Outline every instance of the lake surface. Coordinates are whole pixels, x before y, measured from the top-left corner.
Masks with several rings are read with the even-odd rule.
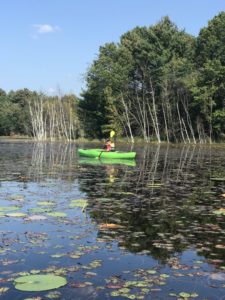
[[[136,146],[132,149],[137,151],[137,160],[118,162],[78,158],[77,151],[79,146],[89,148],[99,146],[91,144],[82,145],[55,143],[10,142],[0,141],[0,160],[1,164],[0,189],[0,299],[6,300],[77,299],[225,299],[225,145],[209,146],[200,145],[168,146],[162,145]],[[48,275],[62,276],[67,280],[67,284],[57,289],[42,291],[20,291],[14,282],[17,278],[29,275]],[[129,145],[120,145],[119,149],[130,150]]]

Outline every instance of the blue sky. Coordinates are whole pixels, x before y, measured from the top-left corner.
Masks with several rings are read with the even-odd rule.
[[[167,14],[178,27],[193,35],[197,36],[201,28],[207,26],[208,21],[221,11],[225,11],[225,0],[0,0],[0,37],[1,41],[0,52],[0,88],[7,91],[23,88],[40,91],[50,94],[59,90],[63,93],[75,93],[78,97],[85,85],[84,76],[92,62],[97,56],[99,47],[109,42],[118,42],[121,35],[137,26],[152,26]]]

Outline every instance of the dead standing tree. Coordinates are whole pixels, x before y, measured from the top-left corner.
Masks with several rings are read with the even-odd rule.
[[[73,99],[68,99],[65,97],[56,96],[58,97],[48,97],[40,94],[33,98],[28,101],[31,121],[32,126],[32,130],[33,136],[36,141],[43,141],[48,139],[51,141],[58,139],[59,140],[63,140],[70,141],[76,137],[76,132],[78,129],[79,124],[78,119],[76,115],[76,108]]]

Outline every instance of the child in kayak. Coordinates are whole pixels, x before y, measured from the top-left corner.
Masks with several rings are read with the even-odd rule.
[[[107,139],[105,145],[104,146],[104,150],[109,151],[115,151],[115,143],[109,139]]]

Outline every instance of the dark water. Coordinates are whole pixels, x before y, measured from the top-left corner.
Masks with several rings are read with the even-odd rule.
[[[0,299],[6,300],[43,299],[206,299],[225,299],[225,214],[221,208],[225,208],[225,146],[163,146],[133,147],[138,154],[136,161],[119,161],[115,164],[111,161],[86,160],[78,158],[77,151],[78,145],[60,144],[41,144],[14,142],[0,142],[0,160],[1,164],[0,185]],[[55,290],[35,292],[19,291],[14,286],[16,278],[30,274],[53,274],[65,277],[68,284]],[[129,150],[129,146],[121,144],[120,149]],[[61,213],[59,217],[55,216],[54,212]]]

